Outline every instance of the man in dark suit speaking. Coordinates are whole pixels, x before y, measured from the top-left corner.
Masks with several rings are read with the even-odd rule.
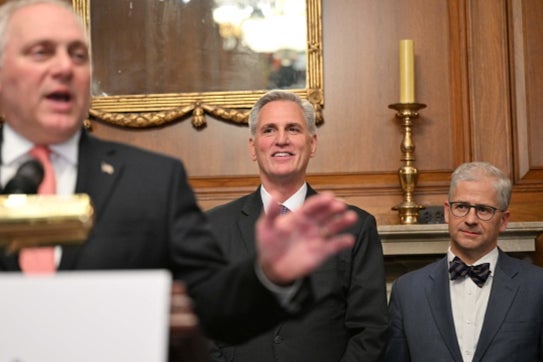
[[[252,362],[281,361],[287,362],[324,361],[379,361],[384,350],[387,321],[386,298],[383,256],[374,216],[352,205],[350,208],[358,214],[359,222],[348,230],[356,240],[352,250],[346,250],[329,259],[309,276],[318,296],[318,303],[306,314],[294,320],[287,321],[244,344],[230,345],[217,341],[212,356],[218,361]],[[309,160],[316,153],[317,141],[314,111],[312,105],[287,91],[276,90],[267,93],[257,101],[249,116],[250,137],[249,146],[251,158],[258,163],[261,185],[255,192],[208,212],[213,230],[229,260],[236,263],[255,253],[254,225],[262,212],[274,206],[274,202],[279,201],[286,210],[297,210],[318,194],[306,182],[306,170]],[[271,199],[270,194],[280,195],[275,201]]]
[[[401,276],[393,285],[390,304],[391,332],[386,361],[393,362],[425,362],[429,361],[488,362],[511,361],[534,362],[543,360],[543,269],[507,255],[497,247],[498,234],[506,229],[510,215],[509,206],[512,188],[511,182],[499,169],[486,162],[464,163],[456,169],[452,176],[448,199],[445,203],[445,219],[449,226],[450,246],[446,257],[421,269]]]
[[[29,159],[34,149],[40,149],[48,160],[46,169],[51,169],[55,183],[49,191],[60,195],[78,193],[89,194],[95,209],[94,227],[84,245],[40,250],[23,250],[15,254],[0,253],[0,270],[30,273],[71,270],[154,269],[169,269],[175,278],[185,282],[203,328],[209,335],[234,341],[241,340],[272,326],[284,318],[299,311],[313,300],[314,295],[311,285],[304,277],[330,256],[353,245],[352,235],[339,233],[356,222],[356,214],[330,194],[323,195],[288,217],[279,217],[279,206],[275,203],[268,214],[261,216],[256,227],[258,254],[228,266],[211,232],[204,213],[198,207],[182,163],[178,160],[117,143],[99,140],[82,129],[83,121],[88,115],[90,103],[91,66],[88,40],[80,20],[66,1],[56,0],[7,1],[0,9],[0,108],[4,117],[1,138],[1,162],[0,177],[4,186],[20,165]],[[51,171],[44,176],[50,181]]]

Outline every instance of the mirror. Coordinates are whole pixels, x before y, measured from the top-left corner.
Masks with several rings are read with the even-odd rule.
[[[86,28],[90,35],[94,74],[92,88],[93,100],[89,117],[123,127],[140,128],[163,126],[191,114],[194,128],[203,128],[206,123],[205,113],[235,124],[245,124],[251,107],[267,90],[278,88],[287,89],[310,101],[316,110],[318,124],[322,123],[323,91],[321,0],[133,0],[121,1],[99,0],[71,0],[75,9],[82,17]]]

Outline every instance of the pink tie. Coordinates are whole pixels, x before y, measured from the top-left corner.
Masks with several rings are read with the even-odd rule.
[[[19,256],[19,263],[22,271],[26,274],[52,274],[55,272],[54,249],[53,247],[36,247],[34,248],[26,248],[21,250]],[[44,169],[44,177],[38,189],[38,194],[56,194],[56,180],[54,170],[50,158],[50,149],[46,146],[40,145],[42,146],[36,146],[29,152],[33,157],[40,161]]]
[[[39,146],[35,146],[30,152],[31,156],[37,159],[42,165],[44,169],[44,176],[42,182],[39,187],[38,192],[40,194],[56,194],[56,181],[54,169],[52,164],[50,160],[50,156],[51,150],[46,146],[41,145]]]

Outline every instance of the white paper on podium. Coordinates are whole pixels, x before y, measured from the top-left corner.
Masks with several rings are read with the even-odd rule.
[[[104,361],[127,362],[163,362],[167,360],[171,279],[169,272],[161,270],[152,271],[86,272],[58,273],[54,276],[38,277],[28,277],[21,274],[0,274],[0,361],[35,362],[100,362]]]

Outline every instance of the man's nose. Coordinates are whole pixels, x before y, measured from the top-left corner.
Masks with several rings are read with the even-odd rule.
[[[288,133],[289,132],[280,130],[277,134],[277,143],[282,144],[288,144],[289,142],[289,138]]]
[[[60,51],[54,56],[53,71],[55,75],[59,75],[63,77],[68,77],[72,75],[73,71],[74,63],[72,57],[65,51]]]
[[[465,221],[468,223],[475,223],[478,221],[478,217],[476,214],[476,209],[473,207],[471,207],[468,212],[465,216]]]

